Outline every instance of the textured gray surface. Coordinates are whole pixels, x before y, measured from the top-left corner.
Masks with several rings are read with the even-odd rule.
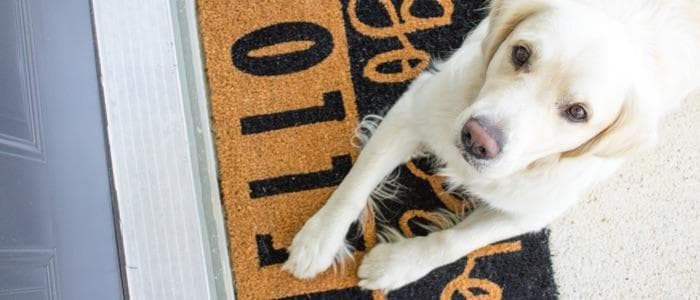
[[[659,144],[655,149],[639,156],[629,162],[610,180],[594,189],[590,196],[552,225],[551,244],[555,276],[562,298],[599,299],[688,299],[700,297],[700,120],[700,96],[685,100],[679,111],[666,117],[661,127]]]

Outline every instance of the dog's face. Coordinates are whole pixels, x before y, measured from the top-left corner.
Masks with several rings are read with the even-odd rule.
[[[619,24],[580,7],[554,6],[547,2],[511,1],[512,3],[493,2],[489,32],[483,43],[483,56],[486,64],[484,82],[475,102],[461,114],[457,126],[457,143],[466,161],[484,176],[495,178],[502,177],[527,169],[539,161],[554,156],[558,158],[585,155],[618,155],[636,147],[643,133],[638,106],[640,100],[634,86],[639,52]]]

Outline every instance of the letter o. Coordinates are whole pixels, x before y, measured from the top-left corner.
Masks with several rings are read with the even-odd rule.
[[[328,30],[316,24],[305,22],[288,22],[276,24],[253,31],[240,38],[232,45],[231,52],[233,65],[243,71],[251,74],[263,76],[287,74],[307,69],[319,63],[329,55],[333,48],[332,36]],[[265,47],[293,41],[312,41],[314,45],[305,50],[269,56],[253,57],[249,55],[251,51]]]

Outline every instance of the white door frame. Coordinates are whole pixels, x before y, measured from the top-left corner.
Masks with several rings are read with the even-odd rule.
[[[233,299],[234,295],[222,209],[219,194],[213,141],[209,122],[210,118],[194,0],[92,0],[95,34],[110,151],[117,224],[121,242],[123,272],[126,284],[125,291],[131,299]]]

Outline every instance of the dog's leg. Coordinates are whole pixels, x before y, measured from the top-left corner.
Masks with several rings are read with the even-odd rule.
[[[417,147],[419,140],[414,130],[411,129],[412,123],[410,109],[412,96],[409,89],[389,112],[361,152],[356,162],[351,170],[323,207],[311,218],[307,221],[301,230],[294,238],[289,249],[290,255],[283,268],[299,278],[310,278],[327,269],[332,265],[337,254],[345,250],[345,236],[350,226],[359,216],[365,207],[370,194],[377,185],[401,163],[406,161]]]
[[[359,269],[358,274],[361,280],[359,284],[362,288],[370,289],[393,290],[419,279],[438,267],[448,264],[479,248],[498,241],[540,229],[547,224],[541,216],[514,216],[484,207],[479,207],[460,223],[449,229],[432,233],[428,236],[403,239],[393,243],[383,243],[376,246],[365,256]]]

